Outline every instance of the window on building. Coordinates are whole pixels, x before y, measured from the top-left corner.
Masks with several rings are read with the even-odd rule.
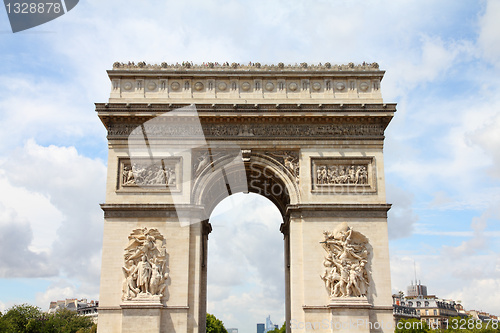
[[[413,306],[413,302],[409,301],[411,302],[408,302],[408,306],[412,307]]]
[[[435,308],[434,312],[434,315],[437,315],[437,310]]]
[[[417,301],[416,305],[417,303],[417,307],[421,307],[421,302],[419,301]]]
[[[425,310],[425,314],[428,315],[429,315],[429,311],[427,310]]]
[[[425,307],[428,307],[429,306],[429,302],[427,301],[425,301]]]

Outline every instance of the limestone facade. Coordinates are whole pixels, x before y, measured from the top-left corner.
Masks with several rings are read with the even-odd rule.
[[[289,331],[342,332],[389,332],[393,322],[387,230],[387,212],[391,205],[386,204],[383,156],[384,131],[395,113],[395,104],[384,104],[379,87],[384,73],[376,64],[350,65],[256,65],[157,65],[116,63],[108,73],[111,81],[111,94],[108,103],[96,103],[96,110],[108,133],[109,150],[106,201],[102,206],[104,213],[104,235],[99,320],[99,332],[204,332],[206,307],[207,251],[211,212],[222,199],[236,192],[254,192],[268,197],[282,212],[285,255],[286,313]]]

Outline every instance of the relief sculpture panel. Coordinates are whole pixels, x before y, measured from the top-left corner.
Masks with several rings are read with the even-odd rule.
[[[325,283],[325,286],[331,299],[342,297],[361,297],[367,295],[369,284],[369,277],[367,267],[369,251],[368,250],[368,239],[360,233],[355,231],[344,222],[335,230],[331,232],[327,231],[324,232],[324,241],[320,242],[327,253],[323,262],[324,272],[321,278]]]
[[[125,249],[124,258],[124,265],[122,269],[125,277],[123,282],[122,295],[122,300],[127,301],[139,299],[158,300],[167,294],[165,292],[167,285],[167,281],[169,277],[167,262],[166,239],[155,229],[141,228],[143,229],[135,229],[129,237],[129,243]]]
[[[181,171],[180,158],[169,158],[153,160],[145,158],[137,158],[131,159],[127,158],[119,160],[119,175],[117,185],[117,190],[122,191],[139,191],[143,190],[152,191],[169,191],[171,192],[180,191],[180,181]]]
[[[376,182],[374,162],[374,158],[323,158],[319,159],[313,158],[311,163],[312,167],[311,173],[313,178],[312,181],[312,192],[329,192],[333,191],[337,194],[348,194],[352,193],[359,194],[376,192]]]

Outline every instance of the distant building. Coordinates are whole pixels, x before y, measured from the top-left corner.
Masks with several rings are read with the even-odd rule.
[[[414,285],[412,280],[410,287],[409,285],[407,288],[407,296],[414,296],[412,297],[421,296],[427,296],[427,286],[423,285],[419,282],[418,284],[416,280]]]
[[[420,319],[420,315],[416,308],[410,307],[405,305],[405,300],[403,294],[396,294],[392,295],[393,301],[393,316],[396,324],[402,319]]]
[[[61,309],[67,309],[73,311],[77,311],[78,315],[90,317],[96,324],[97,322],[98,310],[99,301],[93,301],[87,302],[87,299],[67,299],[63,300],[54,301],[50,302],[48,313],[51,314],[55,313]]]
[[[448,300],[440,299],[434,295],[428,295],[426,286],[416,282],[408,287],[409,296],[397,295],[393,295],[393,314],[396,323],[402,319],[417,318],[426,323],[431,328],[435,329],[439,328],[446,329],[452,317],[467,317],[462,305],[452,300]]]
[[[226,329],[228,333],[238,333],[238,328],[228,328]]]
[[[266,323],[265,324],[261,323],[258,323],[257,326],[257,333],[266,333],[273,330],[277,328],[279,329],[280,328],[279,325],[273,324],[270,318],[270,314],[266,319]]]
[[[278,325],[273,324],[272,320],[271,322],[270,314],[266,319],[266,324],[265,333],[269,332],[270,331],[276,329],[274,328],[279,328]]]
[[[498,317],[494,315],[492,315],[486,312],[482,311],[473,310],[472,310],[465,311],[466,314],[476,320],[480,320],[484,322],[491,320],[498,320]]]

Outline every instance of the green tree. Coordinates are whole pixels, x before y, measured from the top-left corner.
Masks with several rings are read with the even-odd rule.
[[[0,332],[5,332],[6,330],[6,326],[3,320],[3,315],[1,311],[0,313]]]
[[[88,317],[83,316],[79,316],[76,312],[66,309],[62,309],[57,311],[54,315],[48,317],[44,324],[44,328],[43,333],[83,333],[90,332],[93,325],[93,321]]]
[[[0,316],[0,333],[96,333],[96,326],[90,318],[78,315],[75,311],[71,311],[66,309],[57,311],[55,314],[47,314],[42,312],[40,308],[26,304],[16,305],[11,308],[2,316]]]
[[[0,332],[17,333],[36,333],[40,332],[41,327],[41,323],[39,319],[42,313],[41,309],[37,307],[31,305],[25,304],[20,305],[16,305],[11,308],[1,317]]]
[[[206,320],[206,333],[227,333],[227,331],[224,326],[222,321],[218,319],[213,315],[207,313]]]
[[[401,319],[398,323],[394,332],[397,333],[424,333],[431,332],[431,331],[427,324],[417,319]]]

